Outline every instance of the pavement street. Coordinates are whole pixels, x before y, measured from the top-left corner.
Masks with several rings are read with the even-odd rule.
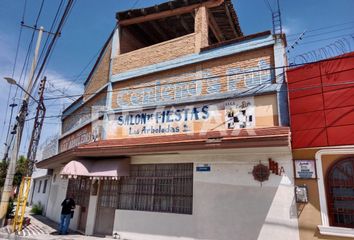
[[[26,216],[30,218],[30,225],[26,227],[20,232],[16,235],[13,233],[11,233],[10,227],[0,228],[0,240],[6,239],[27,240],[70,240],[74,239],[83,240],[101,240],[105,238],[100,237],[96,237],[86,236],[76,232],[70,231],[68,235],[57,235],[57,231],[58,225],[57,223],[43,216],[39,215],[29,215],[29,208],[26,211]]]

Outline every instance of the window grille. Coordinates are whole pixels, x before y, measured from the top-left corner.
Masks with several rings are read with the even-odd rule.
[[[328,202],[328,206],[331,225],[342,227],[354,228],[354,158],[350,158],[339,161],[335,164],[330,171],[327,178],[327,189],[329,197]]]
[[[125,177],[121,180],[120,197],[118,207],[120,209],[175,213],[192,214],[193,184],[193,164],[189,163],[185,164],[155,164],[131,165],[130,177]]]
[[[116,208],[118,207],[119,191],[119,181],[113,180],[103,180],[101,183],[101,187],[99,197],[99,203],[101,207],[105,207]]]
[[[90,193],[91,181],[89,178],[83,177],[81,178],[73,179],[69,179],[68,187],[67,192],[67,196],[71,196],[74,200],[77,205],[84,206],[88,206],[89,202]]]

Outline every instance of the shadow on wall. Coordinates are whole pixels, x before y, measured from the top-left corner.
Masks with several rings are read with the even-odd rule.
[[[279,219],[273,218],[273,212],[278,210],[279,206],[284,207],[281,198],[285,194],[278,190],[284,184],[280,183],[282,177],[276,176],[277,185],[272,179],[272,186],[265,186],[268,184],[248,186],[239,186],[230,184],[216,183],[195,182],[194,187],[194,196],[193,215],[162,213],[122,210],[116,210],[115,223],[115,232],[118,232],[123,239],[130,239],[136,237],[140,239],[149,239],[153,236],[154,239],[177,239],[183,237],[187,239],[207,239],[228,240],[265,239],[271,227],[271,231],[275,232],[278,230],[273,226],[277,226],[284,231],[292,231],[297,233],[297,224],[293,224],[290,219],[297,221],[295,203],[292,196],[287,195],[288,199],[285,211],[279,214]],[[287,186],[286,194],[293,191],[293,186]],[[271,239],[283,239],[284,235],[280,234]]]

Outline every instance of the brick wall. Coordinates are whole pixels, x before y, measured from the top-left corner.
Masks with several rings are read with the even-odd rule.
[[[195,34],[196,32],[195,39],[195,52],[200,52],[200,49],[208,46],[209,45],[208,38],[208,11],[206,7],[205,6],[197,9],[196,8],[195,15]]]
[[[110,42],[107,46],[105,53],[103,55],[101,60],[97,66],[91,78],[87,84],[86,83],[84,94],[85,94],[83,98],[85,102],[88,98],[89,98],[98,90],[106,84],[109,80],[109,75],[110,61],[112,46],[112,42]]]
[[[112,74],[117,74],[126,71],[149,65],[174,59],[189,54],[194,53],[195,49],[195,34],[193,33],[181,37],[157,44],[130,52],[119,55],[113,60]]]
[[[150,75],[115,83],[113,87],[112,108],[119,108],[118,102],[118,94],[120,90],[131,89],[142,90],[146,87],[153,87],[157,80],[161,85],[166,83],[170,84],[182,82],[187,82],[195,79],[206,78],[210,76],[221,76],[215,80],[220,86],[220,93],[226,92],[229,86],[228,85],[229,78],[225,75],[230,74],[230,70],[237,68],[246,69],[257,68],[260,61],[263,61],[270,66],[274,66],[273,47],[269,47],[267,48],[259,49],[238,54],[222,58],[212,60],[198,64],[191,65]],[[202,90],[202,95],[207,94],[207,82],[212,84],[212,80],[202,80],[203,87]],[[236,87],[241,87],[246,85],[245,81],[240,81]],[[126,95],[124,100],[129,101],[129,95]],[[159,102],[155,102],[150,105],[159,104]]]

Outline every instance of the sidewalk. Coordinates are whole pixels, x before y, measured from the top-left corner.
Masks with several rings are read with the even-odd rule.
[[[30,225],[25,228],[17,235],[14,233],[10,233],[11,231],[9,226],[0,229],[0,239],[6,239],[29,240],[58,240],[56,239],[65,240],[77,239],[88,240],[102,240],[105,238],[86,236],[80,234],[76,232],[70,231],[68,235],[57,235],[58,224],[47,218],[43,216],[39,215],[27,215],[30,217],[31,221]]]

